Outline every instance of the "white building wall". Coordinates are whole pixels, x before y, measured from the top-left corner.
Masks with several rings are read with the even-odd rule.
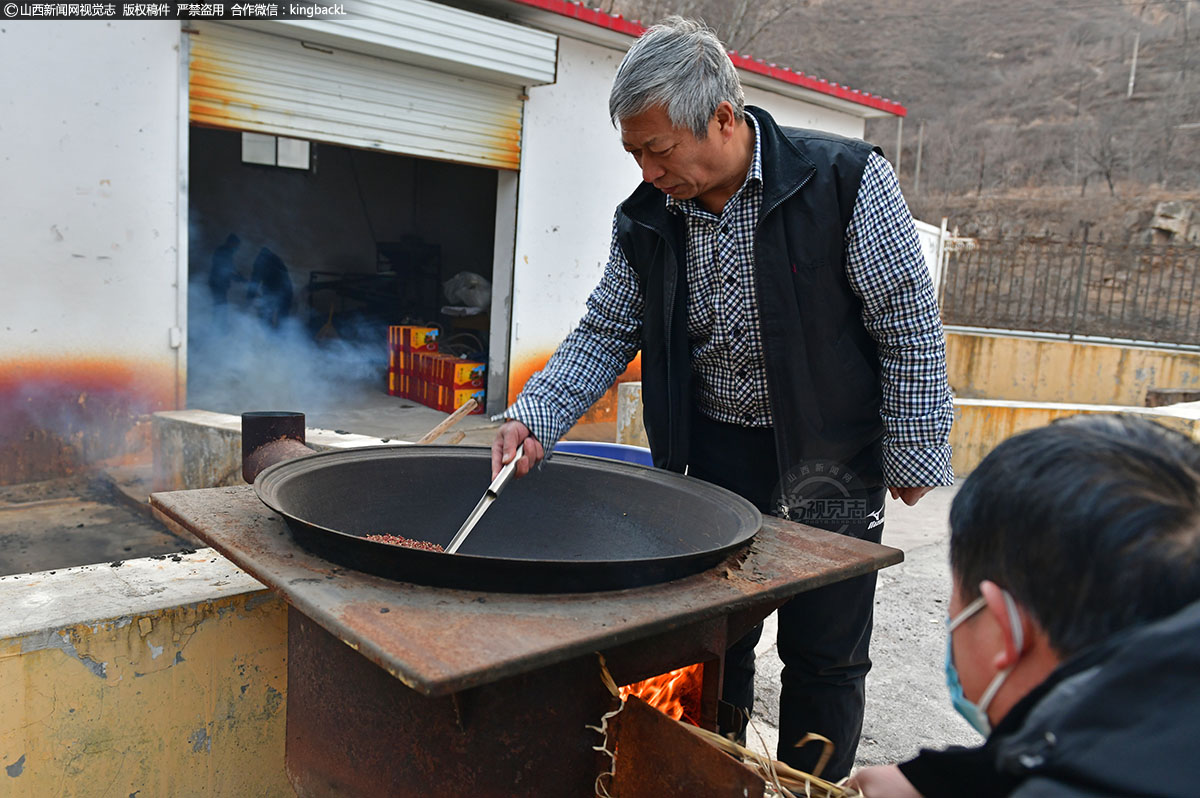
[[[608,93],[623,52],[565,37],[559,37],[557,82],[529,89],[525,108],[517,219],[509,379],[510,403],[531,373],[539,368],[583,315],[585,299],[600,278],[608,256],[614,208],[640,183],[640,170],[624,150],[607,114]]]
[[[849,137],[862,138],[865,130],[865,119],[804,102],[798,100],[751,87],[745,87],[744,91],[747,104],[761,107],[768,111],[779,125],[821,130]]]
[[[940,297],[940,284],[942,273],[944,239],[947,233],[944,229],[915,219],[915,224],[922,253],[929,272],[935,295]]]
[[[179,266],[180,126],[179,24],[174,22],[125,23],[10,21],[0,26],[0,253],[0,377],[29,363],[60,369],[64,379],[85,364],[106,363],[138,375],[138,388],[157,408],[177,402],[177,352],[169,343],[169,329],[181,325],[175,284]]]
[[[517,221],[508,401],[512,401],[532,372],[540,368],[583,315],[585,300],[602,275],[610,247],[612,215],[615,208],[640,183],[640,170],[624,150],[607,114],[608,92],[624,52],[562,36],[559,41],[557,83],[529,89],[525,110]],[[746,89],[747,102],[766,108],[781,124],[822,129],[845,135],[862,137],[864,120],[758,89]]]

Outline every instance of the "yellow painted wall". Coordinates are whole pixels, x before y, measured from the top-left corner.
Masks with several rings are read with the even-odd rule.
[[[955,414],[950,440],[953,452],[952,459],[955,474],[960,479],[973,470],[986,455],[1002,441],[1018,433],[1046,425],[1059,418],[1079,414],[1133,412],[1177,429],[1196,440],[1200,440],[1200,421],[1171,415],[1151,409],[1101,405],[1042,404],[979,400],[955,400]]]
[[[286,673],[286,604],[263,590],[91,625],[81,625],[0,640],[0,767],[0,795],[16,798],[184,798],[190,796],[225,796],[251,798],[294,795],[284,773]],[[56,600],[87,601],[87,596],[60,597]]]
[[[1002,336],[948,332],[946,336],[948,378],[956,397],[1002,399],[1032,402],[1061,402],[1143,406],[1148,388],[1184,388],[1200,390],[1200,353],[1193,353]]]
[[[1001,441],[1019,432],[1045,425],[1057,418],[1081,413],[1104,412],[1138,412],[1175,427],[1200,441],[1200,422],[1143,407],[1149,388],[1187,388],[1200,390],[1200,354],[1004,336],[948,332],[946,336],[948,380],[956,395],[955,416],[950,438],[955,474],[961,478],[970,472]],[[626,386],[618,416],[629,420],[618,427],[618,442],[645,445],[645,432],[640,422],[640,383]]]

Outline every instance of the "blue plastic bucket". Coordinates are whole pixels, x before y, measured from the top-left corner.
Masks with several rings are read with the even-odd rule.
[[[623,444],[601,442],[579,441],[560,441],[555,447],[554,452],[561,453],[581,454],[627,462],[648,466],[653,466],[651,451],[647,448]]]

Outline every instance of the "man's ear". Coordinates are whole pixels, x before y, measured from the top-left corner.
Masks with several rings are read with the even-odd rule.
[[[1029,647],[1033,631],[1032,622],[1025,610],[1014,601],[1011,605],[1006,601],[1004,591],[995,583],[985,580],[980,585],[980,591],[986,602],[985,611],[997,626],[1004,647],[993,657],[993,664],[997,671],[1014,666]],[[1020,626],[1020,635],[1018,639],[1014,625]]]
[[[718,132],[723,138],[727,140],[732,136],[735,129],[737,120],[732,105],[727,101],[723,101],[718,104],[713,117],[718,126]]]

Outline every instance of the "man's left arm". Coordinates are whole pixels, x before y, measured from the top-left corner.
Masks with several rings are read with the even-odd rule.
[[[864,172],[846,239],[846,272],[852,288],[863,302],[863,323],[876,342],[881,365],[882,419],[886,430],[883,442],[883,475],[893,495],[913,505],[930,487],[953,484],[949,435],[954,413],[946,372],[944,334],[929,272],[921,251],[916,229],[891,167],[881,155],[872,152]]]

